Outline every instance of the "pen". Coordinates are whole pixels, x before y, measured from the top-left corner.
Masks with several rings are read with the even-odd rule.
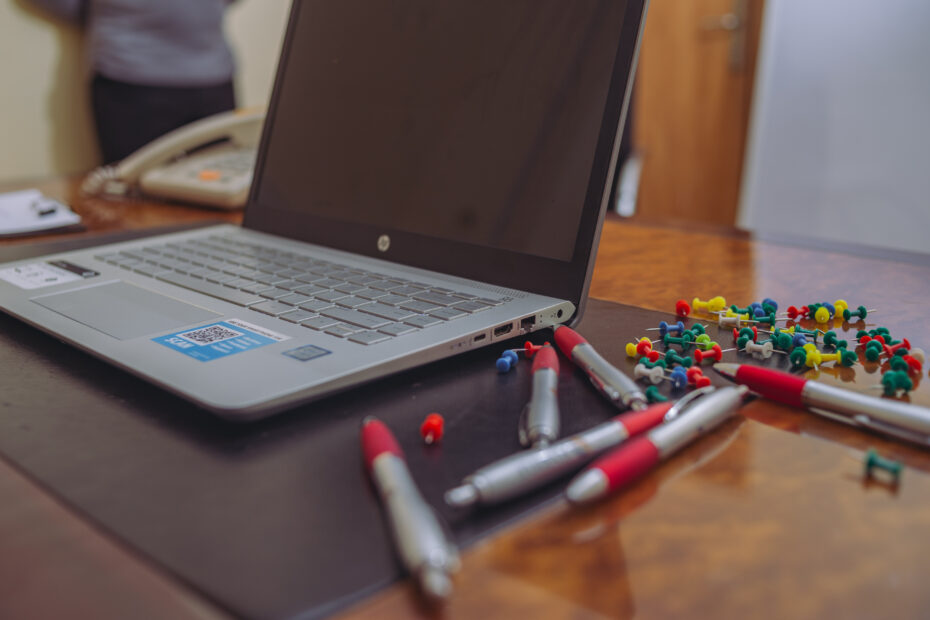
[[[795,407],[806,408],[814,413],[849,424],[873,430],[926,446],[930,445],[930,409],[916,405],[875,397],[836,387],[780,371],[746,364],[718,363],[713,366],[716,371],[766,398]]]
[[[546,447],[517,453],[480,468],[465,478],[461,485],[448,491],[445,495],[445,500],[449,505],[460,508],[477,504],[492,504],[505,501],[537,488],[575,469],[605,450],[660,424],[673,405],[668,402],[653,405],[644,410],[622,414],[592,428],[553,443]]]
[[[559,365],[557,354],[551,346],[542,347],[535,355],[532,370],[532,395],[521,416],[519,432],[520,443],[525,447],[544,447],[558,438],[560,427],[560,414],[557,399],[557,392]]]
[[[569,327],[560,326],[555,329],[555,340],[562,353],[585,371],[594,386],[616,405],[625,408],[642,409],[647,406],[646,397],[634,381],[608,362],[581,336]]]
[[[437,518],[418,490],[405,463],[401,448],[387,426],[375,418],[369,417],[362,422],[361,439],[363,456],[387,513],[394,540],[402,561],[411,574],[417,578],[423,592],[432,599],[441,600],[448,597],[452,590],[450,574],[458,570],[460,563],[458,553],[453,543],[448,540]]]
[[[708,390],[672,419],[643,435],[623,444],[597,460],[570,483],[566,490],[567,499],[573,504],[582,504],[592,502],[622,488],[639,477],[698,437],[709,432],[732,416],[741,404],[748,389],[742,386]]]

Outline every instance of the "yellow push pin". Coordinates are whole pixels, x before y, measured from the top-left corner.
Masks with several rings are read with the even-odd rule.
[[[829,310],[824,306],[820,306],[816,311],[814,315],[815,321],[822,324],[828,323],[831,317]]]
[[[848,303],[843,299],[839,299],[834,302],[835,316],[842,317],[844,310],[847,310],[849,307]]]
[[[696,297],[692,300],[692,308],[695,310],[700,310],[709,313],[717,313],[723,310],[726,306],[726,301],[724,297],[720,296],[716,296],[705,302]]]

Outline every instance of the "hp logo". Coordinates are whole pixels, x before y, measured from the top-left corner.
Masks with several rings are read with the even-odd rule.
[[[391,241],[389,235],[380,235],[377,240],[377,249],[382,252],[386,252],[390,247]]]

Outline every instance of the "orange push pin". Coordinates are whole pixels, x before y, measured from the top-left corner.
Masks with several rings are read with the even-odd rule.
[[[442,438],[444,427],[444,419],[439,413],[429,413],[420,428],[420,433],[427,445],[439,442]]]
[[[695,310],[700,310],[710,314],[722,311],[726,306],[725,298],[721,296],[716,296],[705,302],[696,297],[692,300],[692,308]]]

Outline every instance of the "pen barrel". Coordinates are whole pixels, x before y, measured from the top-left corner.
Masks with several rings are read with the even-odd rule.
[[[597,388],[603,392],[611,401],[626,408],[641,409],[646,406],[646,399],[638,384],[607,361],[589,344],[583,343],[574,347],[572,354],[573,360],[584,368]]]
[[[533,445],[543,442],[547,444],[557,439],[560,431],[560,413],[557,400],[558,372],[550,368],[541,368],[534,372],[532,380],[532,395],[521,424],[521,443],[526,446]]]
[[[396,547],[401,560],[411,573],[422,578],[425,572],[437,569],[445,573],[453,572],[458,569],[459,560],[456,548],[448,539],[434,512],[419,492],[403,460],[391,453],[384,453],[373,460],[371,472],[386,511]]]
[[[473,485],[478,492],[481,502],[488,504],[502,502],[539,487],[578,468],[603,451],[624,441],[628,436],[627,430],[619,422],[609,421],[583,432],[564,439],[544,448],[516,453],[477,470],[463,481]]]
[[[647,436],[658,450],[659,458],[664,460],[695,439],[716,427],[732,416],[741,404],[747,388],[741,386],[721,388],[695,401],[680,415],[650,431]]]
[[[809,380],[802,389],[802,399],[805,405],[851,416],[864,415],[868,418],[920,433],[926,436],[930,434],[930,409],[916,405],[867,395]]]

